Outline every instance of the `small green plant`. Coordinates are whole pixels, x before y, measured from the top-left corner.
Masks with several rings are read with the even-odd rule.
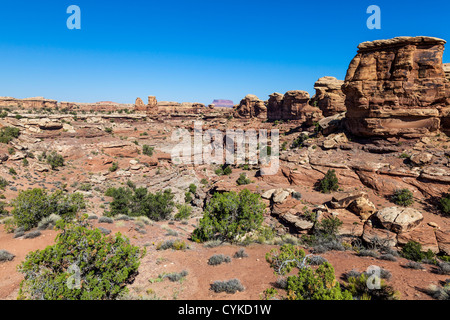
[[[118,162],[113,162],[110,168],[109,169],[110,172],[114,172],[118,170],[119,167]]]
[[[323,193],[329,193],[333,191],[337,191],[339,187],[338,180],[334,169],[329,169],[322,180],[320,180],[318,186],[318,190]]]
[[[441,199],[440,198],[439,205],[441,212],[445,214],[445,215],[449,215],[450,213],[450,193],[446,193],[446,195],[445,193]]]
[[[17,175],[17,173],[15,169],[13,168],[9,168],[9,174],[13,175],[13,176]]]
[[[193,194],[196,194],[197,188],[198,187],[194,184],[190,184],[189,187],[189,192]]]
[[[297,137],[298,138],[294,140],[291,146],[293,148],[302,148],[304,146],[304,142],[309,139],[309,136],[306,134],[302,133],[301,135]]]
[[[52,170],[54,170],[60,167],[64,166],[64,158],[59,154],[55,151],[54,151],[47,155],[45,155],[45,156],[47,163],[51,166]]]
[[[409,189],[399,189],[395,190],[391,198],[392,202],[393,202],[398,205],[403,206],[409,206],[413,204],[414,203],[413,194]]]
[[[415,241],[410,241],[402,248],[401,252],[401,256],[409,260],[417,262],[420,262],[424,260],[430,261],[435,259],[435,257],[434,253],[430,250],[429,250],[425,252],[422,251],[422,245],[419,243]]]
[[[109,134],[112,134],[113,133],[113,129],[111,127],[107,127],[106,129],[105,127],[105,132]]]
[[[244,173],[241,173],[239,177],[236,181],[237,185],[246,185],[251,183],[251,180],[249,178],[248,179]]]
[[[177,205],[178,212],[175,214],[174,219],[180,221],[178,220],[183,220],[188,219],[192,212],[192,208],[191,206],[186,204],[181,204],[183,205]]]
[[[0,129],[0,143],[4,143],[6,144],[8,143],[15,138],[18,138],[20,134],[20,129],[15,127],[4,127]]]
[[[148,156],[152,156],[154,152],[154,147],[151,147],[147,145],[143,145],[143,154]]]

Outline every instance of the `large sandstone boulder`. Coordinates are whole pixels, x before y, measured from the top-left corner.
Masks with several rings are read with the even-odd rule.
[[[361,43],[358,47],[358,53],[350,63],[342,90],[346,95],[346,128],[352,133],[359,136],[400,136],[413,138],[432,134],[438,130],[448,131],[450,127],[449,119],[450,115],[450,84],[445,77],[442,61],[445,41],[441,39],[429,37],[398,37],[388,40],[381,40]]]
[[[407,232],[412,230],[416,228],[423,220],[423,216],[418,210],[411,208],[403,208],[394,206],[385,208],[377,212],[375,216],[380,223],[387,229],[397,233]]]
[[[325,117],[332,116],[346,111],[345,102],[345,96],[341,88],[344,83],[344,80],[339,80],[333,77],[327,76],[318,79],[314,86],[316,93],[311,100],[312,104],[318,107],[322,112]]]
[[[267,119],[267,108],[262,100],[261,100],[256,96],[252,94],[248,94],[245,98],[240,101],[240,104],[235,107],[233,115],[236,118],[256,118]]]

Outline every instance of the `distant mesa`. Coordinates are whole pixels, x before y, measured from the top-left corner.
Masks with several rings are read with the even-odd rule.
[[[215,106],[216,107],[220,107],[233,108],[234,105],[232,100],[219,99],[215,99],[211,104]]]

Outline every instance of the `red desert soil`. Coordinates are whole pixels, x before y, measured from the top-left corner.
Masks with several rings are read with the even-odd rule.
[[[130,298],[144,299],[221,300],[245,299],[258,300],[265,289],[273,285],[277,278],[265,260],[265,254],[276,246],[270,245],[253,244],[244,248],[249,257],[238,259],[233,258],[231,262],[215,266],[208,265],[208,259],[215,254],[222,254],[232,256],[241,247],[233,245],[224,245],[213,248],[207,248],[200,244],[191,242],[187,239],[193,228],[190,220],[189,226],[176,222],[171,226],[166,222],[159,222],[145,228],[147,234],[140,234],[134,230],[134,221],[119,221],[112,224],[93,224],[109,229],[114,233],[119,231],[129,237],[132,243],[147,248],[147,253],[141,262],[138,275],[130,288]],[[406,269],[401,266],[407,262],[401,258],[396,262],[389,262],[367,257],[358,257],[352,252],[326,252],[323,256],[331,262],[335,269],[336,276],[340,279],[343,273],[353,269],[363,272],[371,265],[376,265],[392,272],[392,278],[388,283],[398,290],[403,300],[432,299],[419,290],[426,288],[431,284],[437,284],[449,276],[433,274],[427,265],[427,271]],[[40,237],[33,239],[14,239],[12,234],[6,234],[0,225],[0,248],[5,249],[17,256],[12,261],[0,263],[0,299],[16,299],[20,283],[23,278],[22,274],[16,271],[16,267],[24,260],[27,253],[53,244],[56,231],[50,230],[43,231]],[[234,294],[214,293],[210,288],[210,284],[217,280],[227,280],[238,278],[245,287],[245,291]],[[186,240],[190,248],[184,251],[164,250],[157,250],[156,245],[161,241],[174,238]],[[188,276],[181,282],[172,282],[167,279],[160,281],[155,281],[161,274],[180,271],[188,270]],[[166,236],[169,229],[179,232],[177,237]]]

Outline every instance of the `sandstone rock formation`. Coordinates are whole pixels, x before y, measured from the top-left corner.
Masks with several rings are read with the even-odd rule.
[[[138,97],[136,100],[134,110],[137,111],[147,111],[147,106],[145,105],[144,104],[141,98]]]
[[[316,93],[312,98],[311,101],[312,104],[320,109],[325,117],[333,116],[333,115],[344,112],[346,111],[345,102],[345,96],[341,88],[344,83],[344,81],[336,79],[335,77],[326,76],[318,79],[314,86]]]
[[[41,109],[46,108],[55,109],[57,106],[57,100],[46,99],[42,97],[38,97],[22,99],[18,99],[10,97],[0,97],[0,107],[13,107],[17,108],[19,107],[25,109]]]
[[[245,98],[241,100],[239,105],[235,106],[233,116],[236,118],[255,118],[266,119],[267,115],[267,108],[262,100],[261,100],[256,96],[252,94],[248,94]]]
[[[442,61],[445,41],[441,39],[428,37],[399,37],[391,39],[360,43],[358,53],[350,63],[342,90],[346,95],[346,127],[352,133],[359,136],[400,136],[413,138],[431,134],[440,129],[444,131],[449,131],[450,85],[445,76]]]
[[[446,78],[450,81],[450,63],[447,63],[443,64],[443,67]]]
[[[272,93],[269,97],[267,108],[267,117],[269,121],[280,120],[297,120],[305,123],[308,125],[312,125],[313,123],[318,121],[323,117],[320,109],[309,104],[310,97],[308,92],[299,90],[293,90],[287,92],[283,95],[279,93]]]

